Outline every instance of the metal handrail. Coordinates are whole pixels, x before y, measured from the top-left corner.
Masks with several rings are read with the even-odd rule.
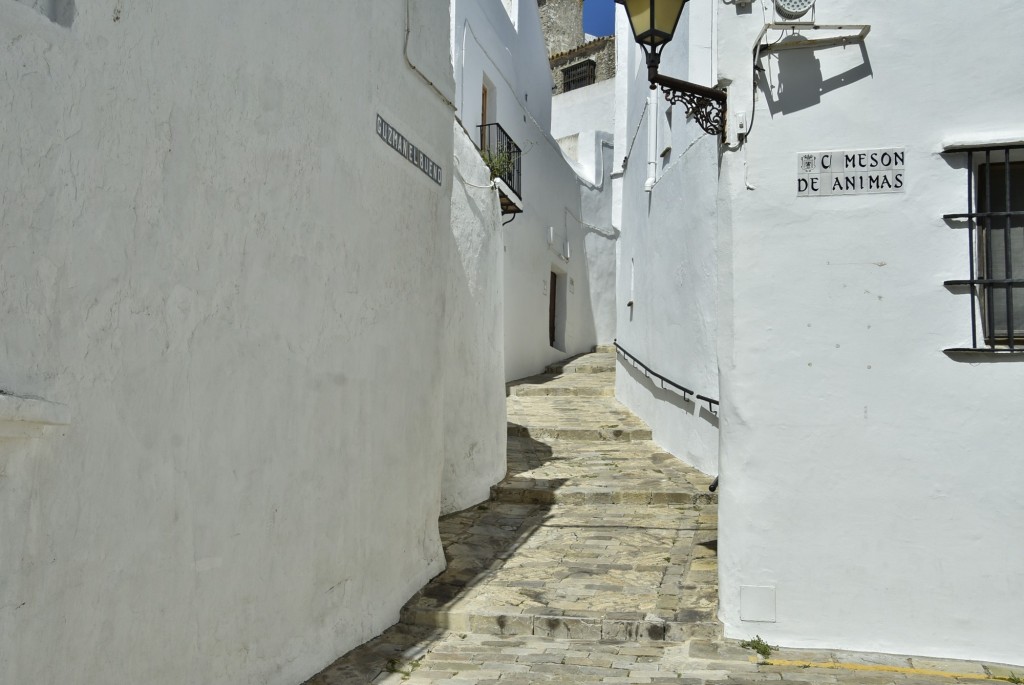
[[[490,123],[478,127],[481,131],[481,141],[480,150],[492,172],[494,176],[500,178],[518,198],[522,199],[521,179],[522,173],[522,150],[500,124]]]
[[[721,406],[718,400],[697,393],[679,384],[656,372],[619,344],[616,339],[614,345],[618,352],[622,354],[628,361],[642,369],[647,377],[654,377],[661,381],[663,390],[666,385],[678,390],[682,394],[684,401],[692,401],[688,396],[693,396],[696,400],[708,403],[708,410],[713,414],[717,416],[718,412],[714,409]]]

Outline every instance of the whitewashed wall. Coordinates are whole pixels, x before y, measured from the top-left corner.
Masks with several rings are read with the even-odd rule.
[[[552,96],[552,116],[551,133],[556,140],[585,131],[601,131],[614,133],[614,117],[615,79],[607,79],[594,84]]]
[[[444,460],[444,405],[436,399],[445,364],[445,298],[458,249],[449,227],[453,115],[424,77],[452,98],[447,7],[425,0],[387,0],[357,8],[325,0],[294,6],[275,2],[221,3],[183,0],[169,3],[80,2],[70,29],[54,24],[27,4],[0,1],[0,226],[4,243],[0,255],[0,389],[66,405],[42,418],[69,424],[32,439],[0,440],[0,681],[7,683],[297,683],[396,620],[401,603],[444,565],[436,528]],[[438,186],[375,136],[378,112],[445,168]],[[22,418],[33,411],[4,400],[1,420]],[[408,59],[402,52],[411,13]]]
[[[616,250],[619,233],[613,224],[614,193],[612,175],[615,165],[615,147],[613,133],[599,130],[588,130],[577,133],[577,161],[572,165],[581,180],[581,215],[588,274],[590,307],[593,317],[596,343],[607,345],[614,341],[616,332]],[[607,108],[612,102],[606,102],[602,105]]]
[[[445,423],[444,436],[445,458],[441,514],[462,510],[487,499],[491,487],[506,475],[505,440],[507,435],[504,376],[504,250],[498,197],[476,145],[457,121],[454,125],[454,168],[451,229],[456,251],[445,309],[446,347],[444,389]]]
[[[615,79],[609,79],[592,85],[552,97],[552,136],[558,141],[571,165],[580,178],[582,200],[581,215],[590,287],[590,307],[594,320],[596,342],[609,345],[614,339],[616,323],[615,303],[616,261],[615,253],[618,232],[613,223],[614,192],[612,178],[616,164],[614,129]]]
[[[634,41],[622,8],[617,18],[619,116],[625,114],[625,125],[616,130],[616,157],[628,159],[621,177],[621,217],[617,277],[617,340],[624,348],[660,374],[700,395],[718,397],[717,320],[717,139],[702,132],[693,121],[687,121],[682,106],[670,107],[658,91],[650,101],[646,64]],[[652,426],[654,439],[674,454],[707,473],[717,473],[719,420],[706,403],[682,400],[681,394],[646,376],[620,357],[616,383],[616,396]],[[663,54],[662,73],[711,85],[710,50],[714,8],[692,2],[685,9],[678,35],[706,35],[703,42],[680,40],[669,45]]]
[[[548,364],[575,353],[589,351],[597,342],[583,220],[580,181],[550,134],[552,84],[536,3],[515,3],[512,16],[500,0],[466,1],[454,2],[452,30],[452,49],[457,87],[457,116],[473,141],[477,139],[481,113],[481,85],[485,76],[496,89],[496,115],[490,118],[500,123],[523,150],[522,192],[525,210],[503,228],[504,249],[505,377],[510,380],[540,372]],[[566,289],[563,305],[564,332],[559,348],[549,346],[548,325],[550,275],[554,269]],[[553,228],[554,242],[549,246],[549,228]]]
[[[1024,134],[1021,117],[1024,9],[1016,2],[873,3],[834,0],[819,3],[818,23],[872,24],[863,52],[858,46],[795,52],[762,61],[769,90],[758,94],[751,139],[739,152],[725,154],[723,172],[721,361],[723,394],[720,525],[721,613],[728,636],[762,635],[768,642],[1021,662],[1024,627],[1019,583],[1024,574],[1024,473],[1021,457],[1024,440],[1024,361],[961,363],[942,353],[970,339],[969,296],[944,289],[943,280],[967,277],[967,237],[940,218],[967,207],[965,160],[940,156],[944,140]],[[905,194],[796,198],[797,153],[811,151],[905,146],[907,183]],[[751,14],[733,5],[720,5],[721,75],[734,81],[731,107],[750,109],[751,47],[763,20],[756,2]],[[742,586],[774,588],[774,603],[759,607],[753,590],[742,600]],[[776,622],[753,622],[743,618],[766,616],[772,608]]]

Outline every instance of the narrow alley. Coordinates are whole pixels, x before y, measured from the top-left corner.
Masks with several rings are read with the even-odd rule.
[[[409,600],[396,627],[338,660],[306,685],[395,685],[528,685],[534,683],[743,683],[785,680],[806,683],[939,683],[1013,677],[1010,670],[976,663],[913,659],[883,655],[773,649],[767,661],[736,641],[724,640],[717,617],[717,498],[707,490],[712,480],[664,451],[651,440],[651,431],[613,398],[615,358],[611,347],[549,367],[545,374],[508,384],[508,474],[484,504],[443,518],[439,524],[449,567]]]

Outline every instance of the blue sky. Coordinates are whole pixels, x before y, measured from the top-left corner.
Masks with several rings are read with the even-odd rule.
[[[614,33],[614,0],[584,0],[584,29],[586,33],[597,36],[610,35]]]

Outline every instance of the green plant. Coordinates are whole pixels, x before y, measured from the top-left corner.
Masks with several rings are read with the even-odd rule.
[[[744,641],[740,643],[741,647],[753,650],[765,660],[769,659],[773,651],[779,648],[776,646],[771,646],[758,635],[756,635],[753,639]]]
[[[485,149],[480,151],[484,162],[490,170],[491,175],[491,179],[507,176],[512,172],[516,160],[512,152],[508,151],[491,150]]]
[[[1010,676],[1006,678],[1007,681],[1016,685],[1020,685],[1024,684],[1024,678],[1019,677],[1015,673],[1011,671]]]
[[[413,661],[408,663],[405,669],[401,668],[402,664],[398,659],[393,658],[388,660],[385,666],[385,670],[390,673],[402,674],[402,680],[408,680],[411,676],[414,670],[418,668],[420,664],[419,660]]]

